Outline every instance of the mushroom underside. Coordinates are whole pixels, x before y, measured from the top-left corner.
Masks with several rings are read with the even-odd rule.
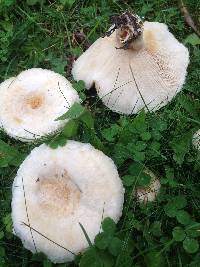
[[[174,38],[165,25],[160,23],[144,22],[144,46],[139,50],[135,50],[129,49],[125,50],[116,48],[118,44],[116,39],[115,32],[109,37],[99,38],[74,64],[72,72],[75,80],[84,80],[86,84],[87,88],[91,88],[92,84],[95,82],[97,93],[105,105],[112,110],[119,113],[128,114],[137,113],[143,108],[147,111],[155,111],[166,105],[181,89],[185,79],[187,66],[189,61],[188,50]]]

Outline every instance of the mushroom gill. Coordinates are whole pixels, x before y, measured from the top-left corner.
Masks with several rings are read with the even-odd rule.
[[[103,38],[101,37],[94,42],[74,63],[72,73],[75,80],[83,80],[89,90],[94,84],[98,95],[104,104],[110,109],[116,112],[124,114],[130,114],[137,113],[143,109],[147,112],[157,110],[169,103],[173,98],[181,89],[184,83],[186,75],[186,71],[189,61],[189,54],[187,48],[178,41],[169,31],[166,25],[162,23],[145,21],[143,24],[141,20],[137,15],[126,12],[121,15],[112,17],[112,25]]]

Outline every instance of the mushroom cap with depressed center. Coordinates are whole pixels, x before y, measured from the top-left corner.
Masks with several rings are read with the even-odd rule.
[[[22,141],[32,141],[49,134],[53,133],[63,127],[66,121],[55,121],[55,119],[65,113],[74,102],[79,102],[79,98],[77,93],[73,88],[69,81],[61,75],[49,70],[38,68],[34,68],[22,72],[15,78],[9,79],[0,85],[1,94],[0,95],[0,121],[2,126],[8,135]]]
[[[100,98],[108,108],[116,112],[124,114],[131,114],[139,112],[143,108],[147,111],[155,111],[166,105],[181,89],[185,79],[186,71],[189,61],[189,56],[188,49],[177,40],[169,31],[166,25],[161,23],[145,21],[142,27],[143,32],[125,49],[120,46],[124,43],[118,39],[120,29],[116,29],[110,36],[99,38],[91,47],[76,60],[73,66],[72,73],[75,80],[83,80],[88,89],[94,85]]]
[[[82,224],[92,242],[101,229],[101,223],[104,217],[111,217],[116,223],[119,219],[122,212],[124,194],[124,190],[115,165],[112,160],[100,151],[88,144],[72,141],[68,141],[66,145],[55,150],[44,144],[34,149],[22,164],[19,169],[14,181],[12,191],[13,195],[12,200],[12,217],[15,234],[22,240],[24,247],[34,252],[44,252],[52,262],[59,263],[70,261],[74,259],[74,254],[78,254],[89,246],[79,224]]]
[[[135,192],[137,200],[142,203],[144,203],[151,202],[155,200],[160,190],[161,185],[159,180],[154,174],[152,171],[146,169],[143,171],[151,177],[150,185],[147,188],[141,187],[136,188]]]

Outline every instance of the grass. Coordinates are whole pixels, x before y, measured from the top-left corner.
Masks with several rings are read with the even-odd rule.
[[[185,23],[182,16],[177,2],[167,0],[137,1],[110,1],[102,0],[94,1],[90,0],[80,1],[71,0],[49,1],[28,0],[24,1],[2,0],[0,4],[0,59],[1,63],[0,74],[0,80],[16,75],[22,70],[34,67],[49,68],[62,74],[72,81],[70,73],[72,61],[77,57],[92,43],[108,29],[110,15],[115,14],[127,9],[133,10],[147,20],[165,22],[179,41],[185,42],[190,52],[190,64],[188,71],[187,79],[182,92],[167,106],[152,114],[146,114],[142,112],[136,116],[120,116],[106,109],[93,92],[86,92],[82,84],[76,82],[75,87],[79,92],[85,103],[89,102],[94,120],[94,130],[90,130],[87,123],[92,121],[90,115],[86,116],[86,121],[77,120],[71,127],[78,122],[79,130],[73,132],[73,139],[91,143],[96,147],[102,150],[114,160],[117,165],[126,189],[125,202],[123,215],[116,229],[112,222],[108,220],[104,223],[110,225],[110,232],[103,231],[102,236],[96,238],[95,246],[86,251],[82,257],[78,257],[74,263],[68,264],[53,265],[42,255],[33,255],[22,247],[20,240],[13,235],[10,214],[11,188],[13,179],[20,164],[26,156],[36,144],[29,145],[15,141],[1,131],[0,136],[0,267],[49,267],[53,266],[110,267],[166,267],[200,267],[200,253],[198,244],[200,233],[200,184],[199,180],[200,170],[200,154],[193,147],[191,143],[192,134],[200,127],[200,53],[199,40]],[[160,194],[155,202],[144,205],[140,205],[132,196],[131,192],[135,185],[141,181],[140,176],[135,177],[131,170],[138,165],[148,167],[160,178],[162,185]],[[199,24],[200,1],[188,0],[186,4],[191,13]],[[63,138],[72,137],[69,133],[62,133],[48,139],[49,144],[55,147],[63,144]],[[107,246],[102,248],[101,240],[107,242]],[[132,177],[127,183],[127,175]],[[106,239],[112,234],[111,239]]]

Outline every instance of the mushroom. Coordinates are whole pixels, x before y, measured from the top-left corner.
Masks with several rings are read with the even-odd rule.
[[[4,81],[0,86],[0,119],[1,125],[8,135],[22,141],[32,141],[48,134],[50,134],[62,128],[67,121],[55,121],[55,119],[65,113],[74,102],[79,102],[79,98],[77,93],[73,88],[69,81],[61,75],[49,70],[38,68],[34,68],[22,72],[16,77]]]
[[[12,191],[12,217],[14,229],[14,233],[22,240],[24,247],[33,252],[42,252],[47,255],[49,259],[55,263],[60,263],[73,260],[74,256],[86,249],[88,244],[80,225],[81,224],[92,242],[101,229],[101,223],[104,217],[110,217],[117,223],[122,213],[124,194],[124,190],[115,165],[111,159],[91,145],[69,140],[66,145],[54,150],[44,144],[32,150],[31,154],[27,157],[20,167],[14,181]]]
[[[192,142],[195,148],[199,150],[200,150],[200,130],[198,130],[193,136]]]
[[[110,109],[116,112],[124,114],[130,114],[137,113],[143,108],[147,111],[155,111],[166,105],[181,89],[185,79],[186,71],[189,61],[189,56],[188,49],[181,44],[169,31],[166,25],[162,23],[145,21],[143,24],[138,16],[127,12],[119,16],[114,16],[112,19],[113,24],[106,34],[105,38],[100,38],[84,53],[75,62],[73,66],[72,73],[75,80],[83,80],[89,90],[93,85],[96,87],[97,93],[105,105]]]
[[[150,183],[148,187],[140,187],[136,188],[135,192],[137,200],[142,203],[144,203],[151,202],[155,200],[159,192],[161,185],[159,180],[154,174],[152,171],[146,169],[145,168],[144,173],[148,174],[151,178],[151,179]]]

